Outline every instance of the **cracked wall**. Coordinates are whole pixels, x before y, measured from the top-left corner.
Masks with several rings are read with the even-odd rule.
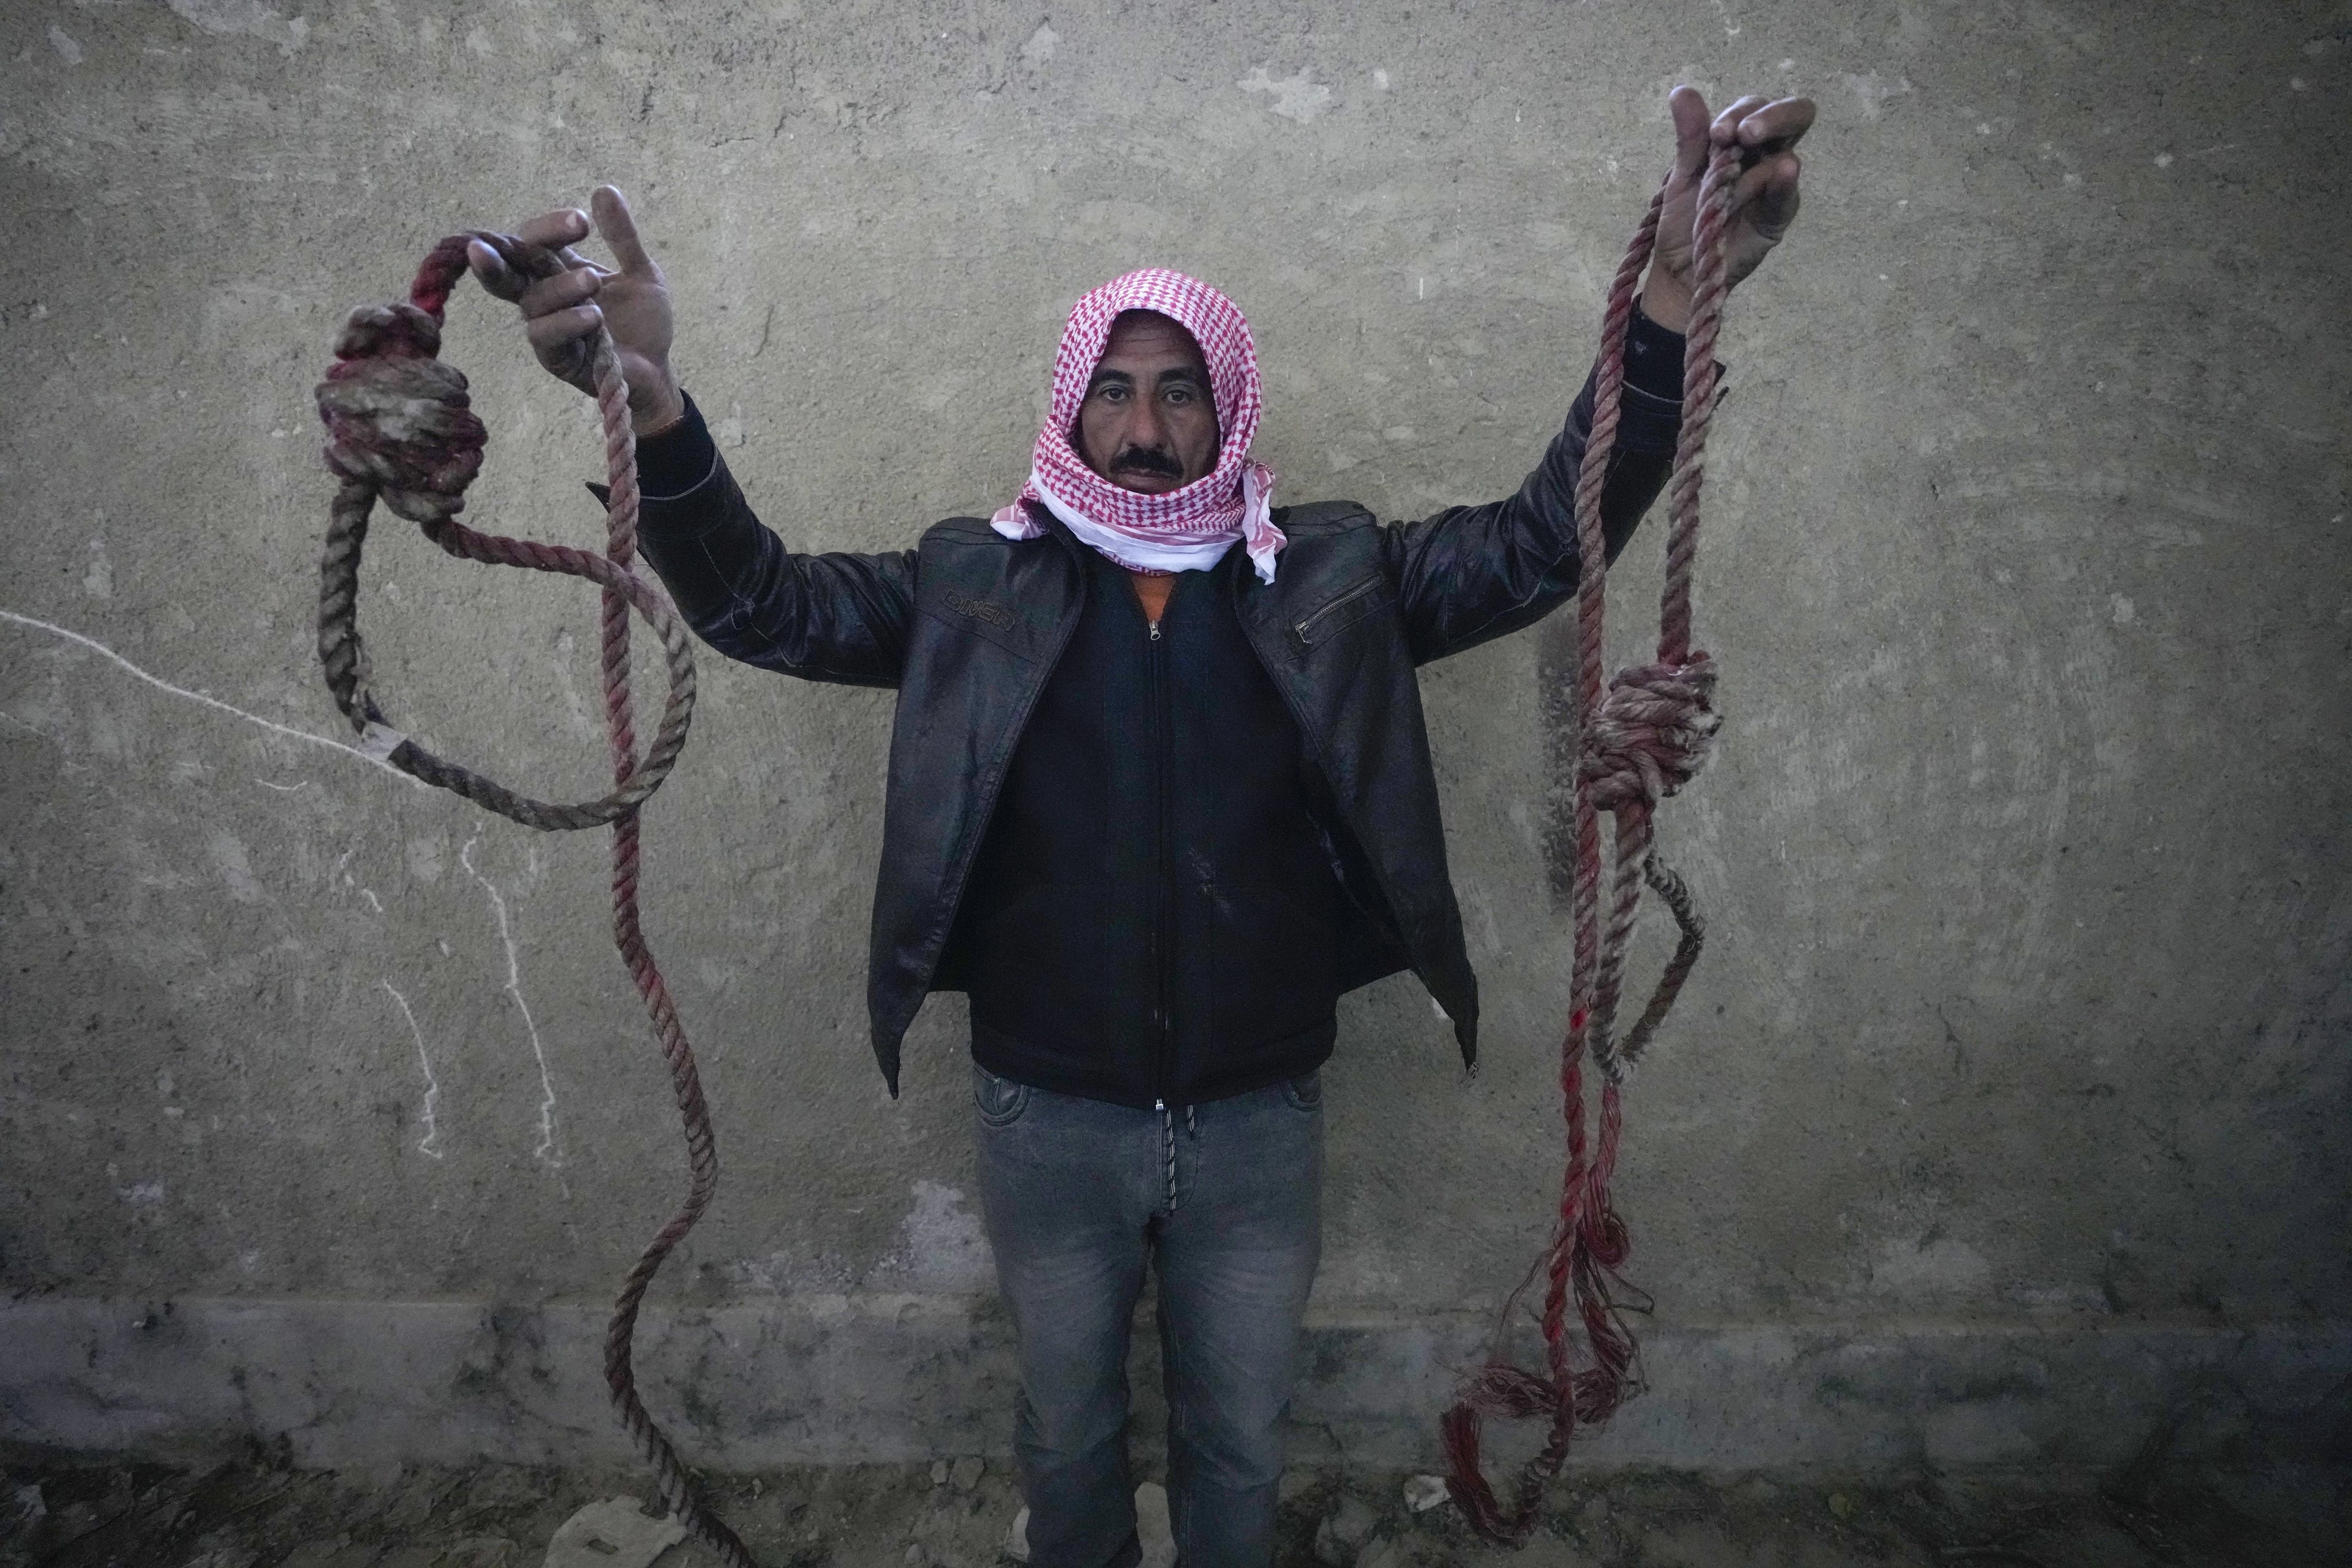
[[[1161,261],[1214,279],[1252,316],[1268,384],[1260,447],[1290,501],[1347,495],[1394,518],[1507,491],[1544,447],[1588,363],[1603,286],[1666,153],[1665,89],[1807,90],[1822,102],[1797,234],[1731,301],[1697,611],[1729,717],[1717,763],[1662,819],[1715,933],[1685,1002],[1632,1089],[1621,1198],[1664,1330],[1910,1344],[1923,1323],[1998,1332],[2330,1331],[2347,1317],[2347,348],[2327,328],[2347,243],[2344,123],[2352,9],[1868,4],[1020,9],[1003,5],[458,7],[39,0],[0,16],[0,334],[16,397],[0,447],[0,926],[7,1000],[0,1112],[0,1288],[26,1301],[593,1305],[684,1189],[667,1083],[605,932],[602,839],[540,837],[392,774],[346,745],[312,653],[315,557],[330,490],[309,395],[345,310],[396,292],[431,240],[623,185],[679,301],[677,363],[757,507],[798,547],[881,550],[1017,486],[1068,301],[1118,269]],[[726,1166],[719,1203],[655,1292],[687,1313],[911,1297],[989,1309],[972,1190],[959,1003],[935,999],[909,1039],[904,1100],[887,1099],[864,1040],[863,961],[890,697],[795,684],[705,655],[694,740],[647,815],[647,926],[702,1058]],[[1559,1151],[1550,1067],[1568,969],[1546,722],[1570,628],[1562,618],[1424,672],[1454,871],[1486,1003],[1486,1072],[1467,1084],[1418,984],[1389,980],[1343,1004],[1318,1321],[1451,1334],[1492,1310],[1542,1242]],[[579,798],[601,787],[592,598],[576,584],[455,563],[389,524],[368,551],[360,615],[395,724],[532,794]],[[493,531],[593,542],[592,413],[530,364],[506,308],[464,290],[447,337],[493,434],[467,519]],[[1628,552],[1612,653],[1633,658],[1656,581],[1654,525]]]

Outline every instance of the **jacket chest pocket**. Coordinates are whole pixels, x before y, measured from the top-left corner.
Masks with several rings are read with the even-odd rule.
[[[1318,606],[1293,619],[1288,629],[1298,647],[1310,651],[1337,638],[1340,634],[1366,617],[1380,612],[1390,599],[1385,575],[1376,573],[1346,585]]]

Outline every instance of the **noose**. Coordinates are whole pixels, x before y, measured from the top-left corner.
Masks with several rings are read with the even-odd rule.
[[[1740,149],[1715,146],[1697,191],[1691,319],[1685,337],[1683,415],[1668,492],[1669,527],[1656,661],[1620,671],[1604,690],[1601,675],[1606,569],[1601,500],[1622,411],[1625,342],[1637,283],[1654,247],[1665,187],[1655,193],[1613,279],[1604,315],[1593,417],[1575,493],[1580,557],[1573,963],[1570,1022],[1561,1046],[1560,1079],[1567,1151],[1557,1221],[1548,1247],[1505,1304],[1494,1349],[1440,1422],[1451,1497],[1486,1540],[1517,1546],[1533,1532],[1546,1489],[1561,1469],[1577,1428],[1597,1426],[1642,1388],[1637,1350],[1616,1292],[1631,1240],[1612,1203],[1611,1184],[1622,1139],[1622,1080],[1672,1006],[1702,947],[1704,926],[1681,879],[1653,850],[1653,812],[1702,765],[1720,720],[1709,705],[1717,671],[1707,654],[1691,650],[1691,585],[1697,540],[1704,446],[1717,390],[1715,346],[1727,285],[1725,243],[1731,185],[1744,162]],[[1643,1013],[1620,1042],[1612,1033],[1644,882],[1664,899],[1680,928],[1680,942]],[[1498,1500],[1480,1468],[1480,1426],[1486,1415],[1549,1418],[1547,1443],[1523,1468],[1509,1506]],[[1547,1281],[1541,1321],[1547,1370],[1528,1372],[1505,1361],[1502,1348],[1520,1296],[1540,1269]],[[1588,1053],[1601,1079],[1597,1127],[1588,1132],[1583,1072]],[[1604,811],[1615,820],[1605,864],[1600,818]],[[1581,1356],[1571,1346],[1570,1308],[1584,1331]],[[1601,920],[1605,869],[1609,916]]]
[[[698,1221],[715,1191],[718,1169],[713,1133],[693,1054],[638,920],[639,808],[666,778],[686,740],[696,689],[690,640],[665,594],[635,567],[638,501],[635,437],[616,350],[600,324],[591,365],[610,483],[606,552],[484,534],[457,522],[465,489],[480,468],[488,431],[470,407],[466,376],[437,358],[446,303],[467,268],[467,244],[480,239],[522,277],[552,277],[562,265],[547,249],[501,234],[465,233],[440,240],[418,269],[407,301],[362,306],[348,316],[316,400],[328,432],[325,462],[341,479],[322,554],[319,647],[329,687],[371,755],[514,820],[546,831],[612,826],[614,940],[646,1006],[669,1071],[688,1143],[691,1184],[684,1204],[646,1247],[625,1279],[607,1329],[604,1369],[616,1415],[654,1470],[663,1500],[683,1525],[732,1568],[758,1568],[742,1542],[702,1503],[691,1477],[636,1394],[633,1368],[634,1331],[643,1295],[666,1258]],[[594,802],[559,805],[526,797],[430,752],[389,725],[370,687],[368,660],[356,624],[359,562],[373,505],[378,499],[452,556],[581,576],[602,587],[602,666],[614,787]],[[670,691],[653,744],[638,755],[629,679],[630,610],[643,616],[665,647]]]

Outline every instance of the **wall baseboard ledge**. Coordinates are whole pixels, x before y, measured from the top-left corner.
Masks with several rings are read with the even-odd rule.
[[[2352,1428],[2352,1323],[2301,1322],[2228,1327],[2120,1321],[2049,1325],[1939,1321],[1654,1327],[1641,1333],[1648,1390],[1579,1447],[1580,1464],[1720,1471],[2020,1465],[2099,1468],[2126,1462],[2162,1423],[2176,1423],[2171,1457],[2226,1461],[2324,1458]],[[570,1465],[628,1461],[633,1455],[610,1415],[601,1377],[602,1305],[214,1299],[152,1302],[46,1296],[0,1305],[0,1439],[76,1450],[165,1454],[251,1438],[279,1445],[303,1466],[499,1461]],[[896,1461],[1007,1450],[1015,1374],[1010,1326],[992,1298],[877,1294],[789,1297],[646,1312],[637,1338],[641,1389],[694,1464],[722,1471],[824,1462]],[[1305,1376],[1294,1400],[1293,1459],[1401,1468],[1435,1464],[1435,1424],[1461,1372],[1483,1357],[1487,1321],[1341,1308],[1309,1314]],[[1150,1336],[1139,1333],[1134,1379],[1147,1429],[1157,1429]]]

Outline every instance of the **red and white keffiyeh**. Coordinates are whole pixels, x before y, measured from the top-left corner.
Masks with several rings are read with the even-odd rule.
[[[1262,581],[1270,583],[1286,537],[1269,521],[1274,472],[1246,456],[1261,416],[1261,386],[1252,335],[1241,312],[1221,291],[1187,275],[1163,268],[1143,268],[1110,280],[1081,297],[1070,314],[1056,358],[1049,417],[1035,444],[1032,473],[1015,500],[991,518],[995,531],[1012,540],[1035,539],[1045,531],[1025,503],[1040,501],[1083,542],[1129,569],[1168,573],[1211,568],[1238,538]],[[1190,331],[1206,360],[1222,441],[1217,463],[1209,475],[1171,492],[1153,496],[1126,489],[1094,471],[1069,442],[1089,384],[1119,313],[1144,309],[1171,318]]]

